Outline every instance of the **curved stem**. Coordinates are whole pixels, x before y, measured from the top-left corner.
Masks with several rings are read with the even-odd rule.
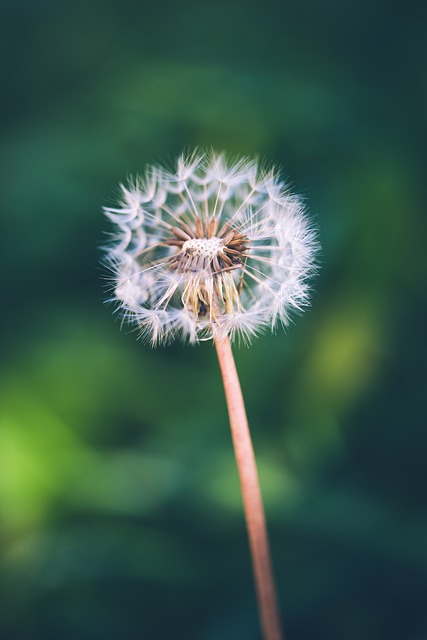
[[[255,458],[242,393],[229,339],[215,339],[215,344],[224,385],[233,442],[239,475],[255,581],[259,609],[264,640],[283,640],[271,563],[266,523]]]

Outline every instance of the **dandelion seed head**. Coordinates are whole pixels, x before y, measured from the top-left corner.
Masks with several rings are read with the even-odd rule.
[[[278,323],[288,325],[292,311],[300,311],[308,304],[309,294],[308,280],[316,269],[315,259],[318,247],[315,233],[298,198],[291,194],[277,170],[264,171],[257,161],[248,159],[228,161],[224,154],[194,152],[187,156],[181,155],[173,171],[149,166],[144,176],[121,186],[118,207],[105,207],[105,213],[115,227],[111,243],[106,249],[106,262],[111,273],[113,297],[125,319],[135,325],[140,335],[154,346],[180,338],[191,343],[225,336],[247,343],[264,330],[274,329]]]

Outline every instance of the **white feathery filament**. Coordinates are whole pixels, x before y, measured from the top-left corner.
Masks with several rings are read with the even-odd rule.
[[[292,308],[299,310],[308,303],[308,279],[315,269],[316,237],[299,200],[289,192],[274,170],[266,171],[259,167],[257,162],[245,159],[232,163],[227,162],[223,154],[194,153],[190,156],[179,158],[175,172],[156,167],[148,167],[145,177],[121,187],[120,207],[105,208],[105,213],[115,225],[112,244],[107,248],[107,261],[112,273],[115,300],[126,319],[137,326],[142,336],[155,344],[181,337],[192,342],[217,337],[243,338],[247,342],[262,329],[273,328],[278,322],[287,325]]]

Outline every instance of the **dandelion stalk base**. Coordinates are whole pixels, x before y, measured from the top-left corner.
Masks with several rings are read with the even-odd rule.
[[[240,384],[230,344],[229,338],[215,339],[215,344],[223,380],[234,448],[240,480],[243,503],[247,527],[261,622],[264,640],[283,640],[269,549],[268,538],[263,505],[254,453]]]

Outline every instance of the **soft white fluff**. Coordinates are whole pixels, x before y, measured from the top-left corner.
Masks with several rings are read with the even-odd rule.
[[[315,256],[318,246],[313,228],[307,218],[300,200],[292,195],[276,171],[262,169],[256,160],[240,159],[229,163],[223,154],[196,152],[189,156],[181,155],[173,172],[153,165],[148,167],[144,176],[121,186],[121,195],[118,208],[105,207],[105,213],[115,226],[111,244],[107,249],[106,261],[112,273],[113,297],[125,318],[137,326],[141,335],[154,345],[180,337],[191,342],[227,335],[247,342],[264,329],[287,324],[292,310],[301,310],[308,302],[308,279],[315,270]],[[214,218],[219,222],[219,231],[227,221],[231,229],[247,237],[248,251],[240,266],[221,273],[201,268],[200,273],[179,271],[171,260],[179,248],[165,244],[171,237],[171,227],[179,228],[182,223],[193,229],[197,217],[203,220]],[[192,295],[199,285],[210,300],[221,299],[221,292],[225,287],[227,304],[218,304],[215,313],[198,314],[188,303],[188,289]],[[214,242],[206,241],[200,247],[216,246]]]

